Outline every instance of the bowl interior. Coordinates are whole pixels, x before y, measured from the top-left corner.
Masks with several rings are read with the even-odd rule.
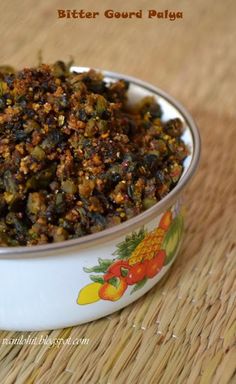
[[[183,141],[187,144],[190,153],[188,157],[184,160],[184,170],[182,174],[180,180],[184,176],[192,160],[193,152],[193,138],[190,129],[189,124],[185,118],[184,118],[182,113],[172,104],[162,96],[156,94],[156,92],[146,89],[134,83],[130,83],[129,92],[128,90],[129,105],[131,106],[138,102],[146,96],[153,96],[157,101],[161,107],[163,112],[162,119],[163,121],[167,121],[174,118],[179,118],[183,122],[184,130],[182,137]],[[106,77],[105,80],[109,82],[109,77]]]
[[[119,79],[124,79],[129,81],[128,100],[128,105],[133,106],[143,98],[147,96],[153,96],[157,101],[161,107],[163,112],[162,119],[164,121],[168,121],[169,119],[178,118],[183,122],[184,130],[182,137],[182,139],[189,148],[189,156],[185,159],[184,164],[184,168],[183,172],[179,181],[183,178],[187,171],[192,161],[194,149],[193,138],[189,124],[189,122],[185,118],[177,103],[173,104],[174,100],[170,100],[172,99],[162,91],[154,88],[141,81],[128,76],[98,69],[96,69],[104,74],[104,78],[105,82],[110,83],[115,82]],[[90,68],[86,67],[82,67],[72,66],[70,71],[79,73],[83,72],[87,72]]]
[[[78,246],[83,247],[89,247],[99,241],[104,241],[111,238],[125,233],[132,228],[140,226],[145,222],[156,216],[171,205],[176,200],[178,195],[194,173],[198,164],[200,155],[200,139],[197,127],[191,117],[181,104],[163,91],[153,86],[135,78],[117,73],[95,69],[103,73],[105,82],[114,82],[119,79],[123,79],[129,82],[128,103],[133,105],[146,96],[154,96],[161,107],[163,112],[162,118],[164,121],[177,117],[182,120],[184,127],[184,131],[182,137],[183,141],[187,144],[190,150],[190,155],[184,160],[184,170],[180,179],[177,184],[171,192],[159,202],[147,210],[135,217],[115,226],[93,234],[84,236],[79,238],[56,243],[42,245],[38,245],[31,247],[24,246],[12,247],[0,247],[0,254],[2,258],[4,255],[16,257],[19,256],[33,255],[39,252],[41,253],[59,250],[70,247]],[[72,66],[70,71],[79,73],[88,71],[91,68]]]

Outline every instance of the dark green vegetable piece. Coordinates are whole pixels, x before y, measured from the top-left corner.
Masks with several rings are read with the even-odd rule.
[[[27,180],[26,185],[27,190],[36,190],[44,188],[47,188],[52,180],[54,180],[54,178],[57,166],[56,164],[52,164],[51,166],[45,169],[44,169]]]

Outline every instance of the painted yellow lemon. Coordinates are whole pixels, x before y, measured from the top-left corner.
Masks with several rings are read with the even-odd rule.
[[[80,305],[84,305],[88,304],[93,303],[100,300],[100,298],[98,294],[100,287],[101,289],[102,284],[95,282],[90,284],[89,284],[82,288],[79,293],[77,300],[77,303]]]

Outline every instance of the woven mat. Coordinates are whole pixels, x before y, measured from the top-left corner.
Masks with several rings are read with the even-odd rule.
[[[235,335],[236,331],[235,288],[235,234],[236,230],[235,211],[236,206],[235,173],[236,158],[234,145],[236,137],[235,120],[236,116],[235,77],[235,52],[236,30],[234,26],[236,7],[235,1],[199,0],[193,3],[188,0],[158,0],[158,9],[183,10],[185,18],[181,21],[153,20],[105,20],[102,16],[97,20],[56,20],[56,8],[97,10],[114,9],[126,10],[128,6],[124,0],[118,2],[107,0],[98,5],[91,0],[81,1],[34,1],[1,0],[0,9],[1,62],[21,66],[36,64],[38,51],[42,48],[44,60],[50,62],[60,58],[67,60],[72,54],[76,64],[105,68],[139,77],[164,89],[177,98],[191,111],[200,128],[203,144],[202,159],[198,173],[186,191],[187,215],[187,229],[182,251],[167,277],[147,294],[135,303],[113,315],[91,323],[68,329],[36,333],[0,332],[0,339],[11,338],[48,336],[52,340],[84,337],[90,340],[88,344],[51,346],[43,345],[0,345],[0,383],[34,383],[41,384],[52,383],[126,384],[236,383],[235,365],[236,357]],[[138,0],[129,5],[129,10],[155,8],[156,2]]]

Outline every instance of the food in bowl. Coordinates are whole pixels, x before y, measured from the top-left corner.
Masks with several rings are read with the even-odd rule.
[[[0,286],[0,329],[24,331],[54,329],[88,322],[110,314],[130,304],[146,293],[167,273],[177,256],[183,239],[184,217],[182,194],[196,170],[200,154],[200,139],[197,127],[188,112],[173,98],[161,90],[143,81],[121,74],[103,70],[99,70],[106,85],[118,82],[122,79],[129,85],[126,104],[130,112],[147,97],[154,99],[162,110],[161,123],[178,118],[183,126],[181,140],[189,150],[187,156],[183,161],[183,170],[179,179],[174,188],[148,209],[129,219],[100,231],[64,241],[28,246],[0,246],[0,269],[1,273]],[[79,74],[89,72],[89,68],[73,66],[70,70]]]
[[[188,147],[183,140],[183,123],[180,117],[162,120],[162,109],[154,96],[146,96],[130,108],[128,101],[129,82],[121,78],[111,82],[106,82],[102,73],[94,70],[89,70],[80,73],[69,70],[68,66],[59,61],[52,65],[41,65],[35,68],[26,68],[16,72],[10,68],[0,70],[0,246],[33,246],[73,239],[100,231],[123,222],[136,216],[154,205],[169,193],[179,181],[183,171],[183,163],[189,153]]]

